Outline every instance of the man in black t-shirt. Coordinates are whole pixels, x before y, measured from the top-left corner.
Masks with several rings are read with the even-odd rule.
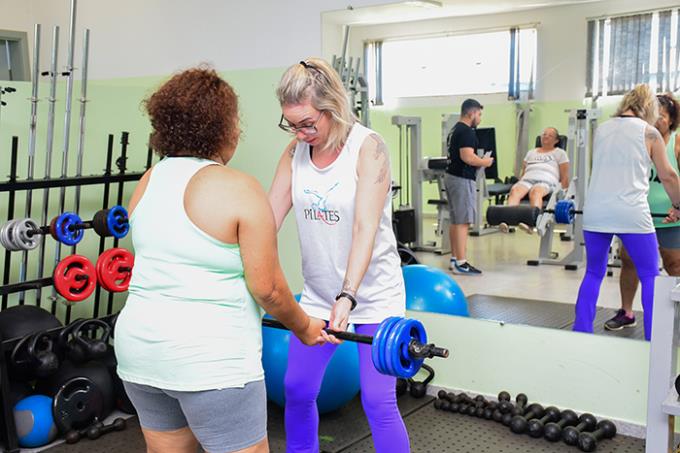
[[[468,263],[466,259],[466,250],[469,224],[474,222],[476,207],[476,174],[478,169],[482,167],[491,167],[494,158],[488,157],[478,157],[477,152],[478,143],[475,128],[480,124],[483,106],[477,101],[473,99],[467,99],[462,103],[460,119],[454,126],[448,136],[448,154],[449,164],[446,171],[445,184],[449,206],[450,220],[450,226],[449,233],[452,252],[449,269],[456,274],[478,275],[482,272]]]

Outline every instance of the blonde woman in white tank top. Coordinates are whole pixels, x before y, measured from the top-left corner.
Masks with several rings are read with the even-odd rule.
[[[372,335],[381,321],[390,316],[403,316],[405,309],[405,290],[391,219],[391,185],[389,155],[386,145],[378,134],[358,123],[352,113],[343,84],[334,69],[325,61],[314,58],[293,65],[284,74],[276,92],[283,110],[279,127],[296,136],[281,156],[269,196],[278,228],[292,207],[296,218],[301,246],[304,283],[300,304],[309,315],[328,320],[334,330],[346,330],[349,323],[354,324],[358,333]],[[336,344],[327,344],[317,348],[310,348],[291,338],[285,382],[287,453],[318,451],[318,415],[315,402],[326,367],[336,348]],[[362,403],[372,431],[375,448],[378,453],[404,453],[410,450],[408,435],[396,404],[395,378],[378,373],[372,363],[369,345],[359,345],[360,376]]]
[[[647,198],[649,190],[649,174],[653,163],[656,167],[658,175],[673,204],[666,221],[677,221],[680,214],[680,179],[668,160],[663,139],[654,125],[658,115],[657,98],[647,85],[639,85],[624,96],[614,117],[597,128],[594,141],[591,176],[583,210],[583,223],[587,262],[586,273],[580,287],[575,309],[576,315],[573,330],[592,333],[596,307],[600,286],[606,271],[608,252],[613,235],[620,237],[635,266],[642,285],[645,337],[650,340],[653,300],[654,280],[658,272],[658,247]]]

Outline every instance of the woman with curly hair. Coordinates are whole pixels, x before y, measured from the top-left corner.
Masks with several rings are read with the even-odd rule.
[[[573,330],[592,333],[596,306],[602,280],[606,272],[609,247],[614,234],[620,238],[634,264],[642,286],[642,303],[644,311],[645,336],[648,341],[651,336],[654,281],[658,271],[658,244],[647,198],[649,190],[649,175],[653,164],[656,168],[659,179],[672,204],[664,221],[676,221],[680,213],[680,180],[676,171],[671,165],[667,156],[663,137],[654,126],[658,117],[658,103],[656,97],[647,85],[638,85],[624,96],[613,118],[599,125],[594,136],[591,176],[583,209],[583,224],[587,263],[586,272],[580,287],[575,309],[576,315]]]
[[[254,178],[226,166],[234,154],[240,134],[237,97],[230,85],[209,68],[195,68],[179,73],[166,82],[145,102],[153,130],[150,146],[163,158],[140,179],[129,204],[131,232],[136,258],[127,301],[118,318],[115,330],[115,350],[118,363],[118,372],[137,411],[149,452],[196,453],[199,443],[206,452],[268,452],[266,432],[266,399],[261,360],[261,307],[281,321],[307,346],[324,342],[323,321],[308,317],[294,300],[279,265],[276,240],[276,224],[264,190]]]

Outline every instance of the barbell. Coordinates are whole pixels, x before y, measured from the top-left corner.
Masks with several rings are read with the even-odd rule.
[[[112,236],[116,238],[122,238],[129,232],[128,212],[121,206],[117,205],[109,209],[103,209],[95,213],[92,221],[84,221],[74,212],[65,212],[53,218],[49,225],[40,226],[33,220],[29,218],[14,219],[4,224],[0,230],[0,244],[6,249],[11,251],[30,250],[35,249],[40,244],[41,236],[50,235],[56,240],[67,245],[74,245],[80,242],[84,235],[83,230],[91,228],[101,237]]]
[[[501,223],[505,223],[509,225],[516,225],[523,223],[531,227],[536,226],[538,218],[543,213],[553,213],[557,224],[573,224],[575,215],[583,215],[583,210],[577,210],[573,200],[567,200],[561,200],[557,202],[554,209],[543,209],[529,205],[503,206],[492,205],[487,208],[486,215],[486,220],[489,225],[498,225]],[[667,213],[652,213],[651,216],[657,218],[665,218]]]
[[[389,317],[380,323],[374,336],[363,335],[350,332],[341,332],[326,328],[325,331],[339,339],[371,345],[372,361],[377,371],[383,374],[407,379],[413,377],[423,365],[424,359],[436,357],[448,358],[449,350],[427,342],[427,334],[421,322],[415,319],[396,317]],[[270,318],[263,318],[262,325],[266,327],[288,330],[282,323]]]

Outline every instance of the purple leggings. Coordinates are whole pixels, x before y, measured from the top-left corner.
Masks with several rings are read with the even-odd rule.
[[[584,235],[587,260],[586,273],[580,287],[575,309],[576,315],[573,330],[576,331],[592,333],[596,307],[602,281],[606,273],[607,268],[608,252],[614,233],[604,233],[584,231]],[[642,304],[644,312],[644,325],[645,337],[648,341],[651,337],[654,288],[655,278],[658,274],[658,245],[655,233],[637,234],[627,233],[629,234],[616,234],[621,240],[626,250],[634,263],[642,288]]]
[[[319,453],[318,429],[319,419],[316,402],[325,370],[337,346],[330,344],[310,347],[303,344],[293,334],[291,336],[288,359],[288,366],[284,381],[286,402],[285,409],[286,449],[287,453]],[[396,378],[378,373],[372,362],[370,345],[358,344],[360,371],[361,401],[372,432],[376,453],[408,453],[410,448],[408,435],[397,406],[395,389]],[[373,335],[379,324],[354,325],[358,334]]]

